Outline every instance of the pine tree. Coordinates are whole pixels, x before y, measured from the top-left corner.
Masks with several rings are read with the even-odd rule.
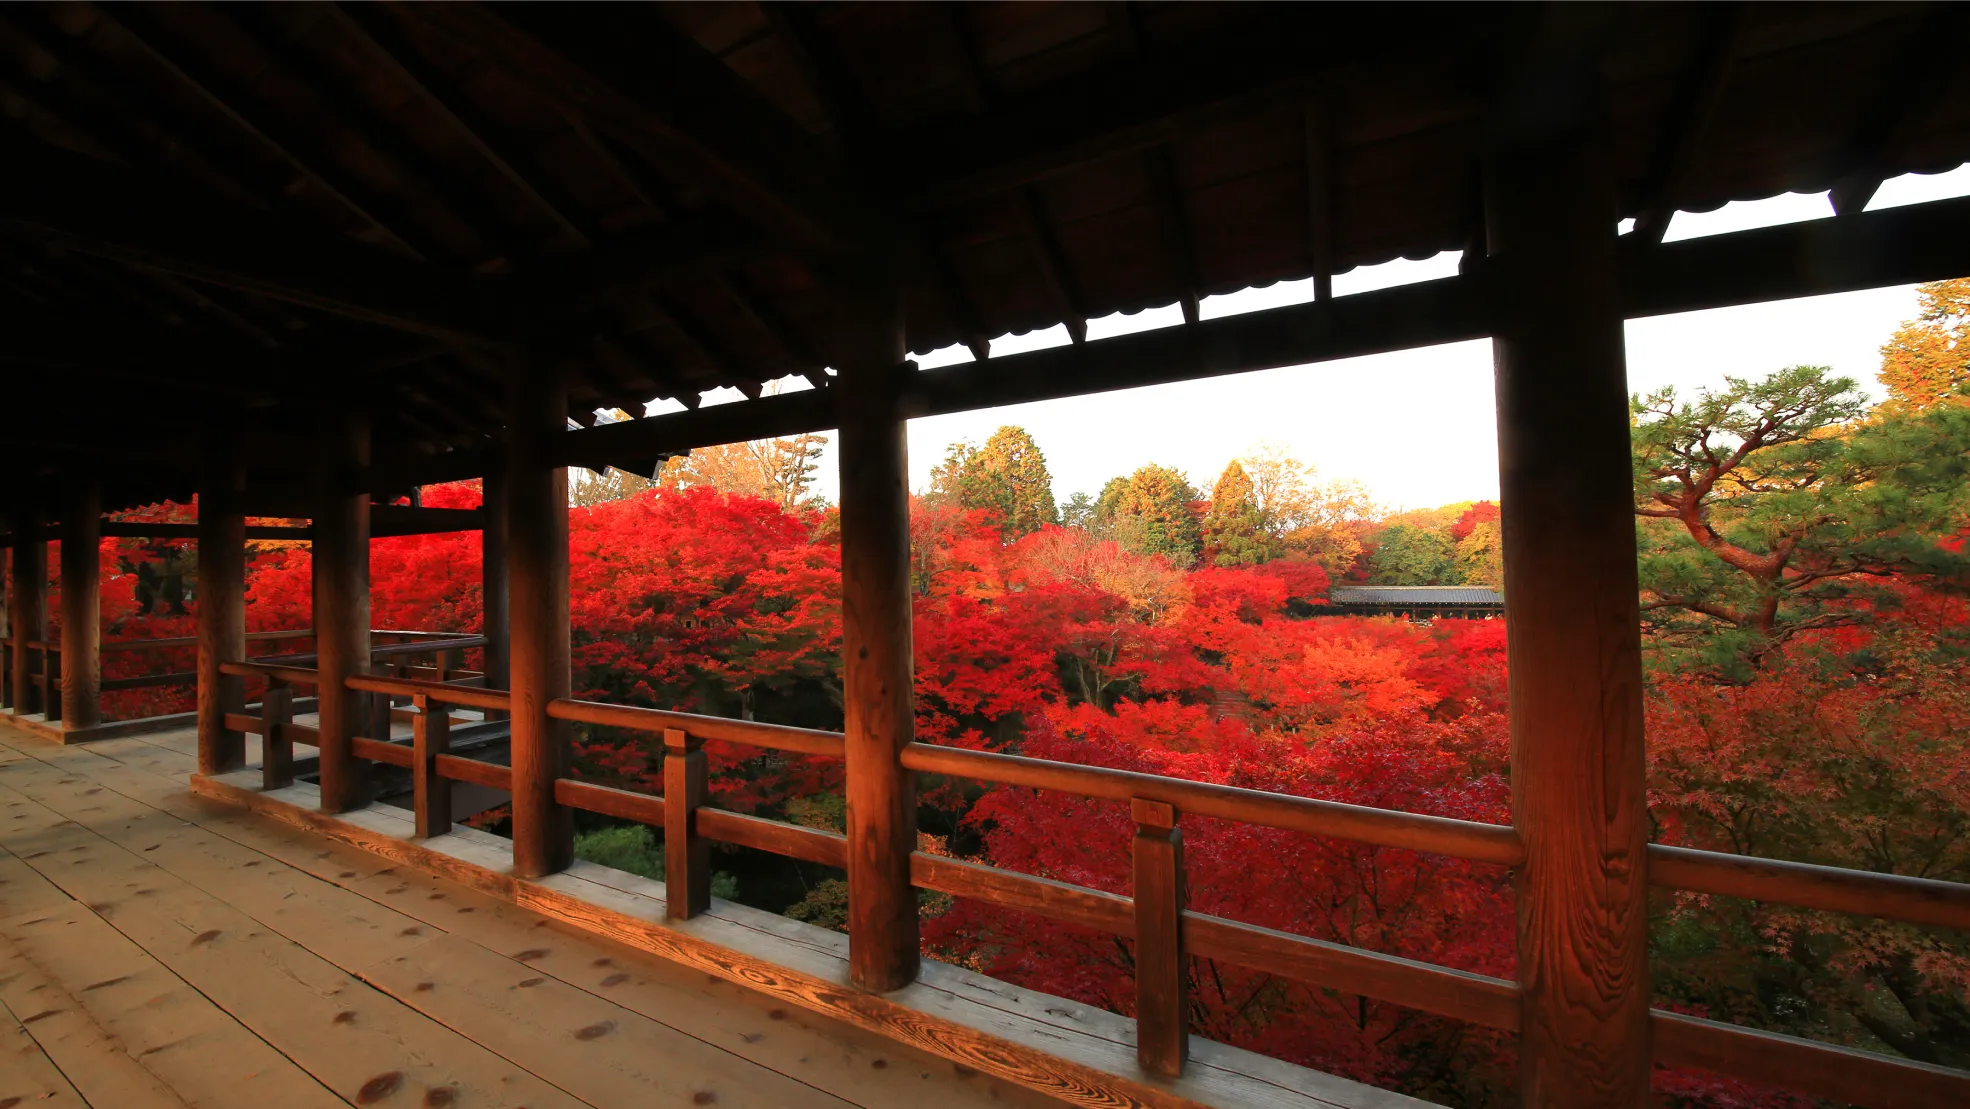
[[[1227,466],[1215,484],[1208,509],[1202,523],[1204,555],[1207,561],[1223,567],[1254,564],[1265,561],[1272,555],[1251,479],[1238,461],[1233,459]]]

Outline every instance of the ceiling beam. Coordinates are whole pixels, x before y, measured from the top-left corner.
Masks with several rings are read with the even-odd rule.
[[[692,176],[721,202],[799,245],[823,249],[855,247],[877,223],[846,187],[822,144],[775,108],[720,59],[676,28],[656,6],[622,5],[604,21],[556,5],[462,5],[394,7],[467,44],[554,97],[599,121],[657,140],[676,155],[670,168]]]
[[[1683,186],[1723,98],[1752,17],[1753,4],[1741,2],[1712,4],[1702,9],[1707,24],[1702,43],[1667,112],[1662,137],[1646,171],[1638,193],[1639,207],[1633,234],[1646,243],[1659,243],[1675,210]]]
[[[292,184],[312,191],[345,209],[358,222],[367,224],[376,240],[413,257],[422,257],[418,250],[396,229],[354,197],[273,132],[279,128],[251,118],[219,92],[183,68],[160,47],[94,3],[82,6],[93,18],[92,33],[111,35],[146,57],[155,66],[165,72],[217,114],[289,168],[295,178]]]
[[[1035,262],[1074,343],[1085,343],[1087,334],[1087,313],[1072,271],[1044,210],[1042,200],[1035,187],[1028,185],[1019,190],[1017,204],[1025,238]]]
[[[477,282],[339,238],[298,230],[281,219],[216,206],[202,197],[177,193],[156,181],[110,172],[52,148],[10,144],[2,150],[11,171],[0,176],[0,236],[243,292],[452,343],[491,345]]]
[[[1860,123],[1836,157],[1841,176],[1830,191],[1830,202],[1839,215],[1862,212],[1890,171],[1885,159],[1908,126],[1932,110],[1952,81],[1960,80],[1959,48],[1970,29],[1970,11],[1958,3],[1939,6],[1918,21],[1904,37],[1882,77],[1879,91],[1862,115]]]
[[[1177,180],[1172,157],[1167,147],[1159,147],[1145,152],[1143,162],[1150,184],[1152,200],[1168,253],[1179,283],[1182,311],[1187,324],[1197,324],[1200,318],[1200,280],[1194,242],[1184,208],[1183,194]]]
[[[446,123],[519,197],[557,229],[564,242],[577,247],[591,246],[589,233],[568,213],[578,210],[570,198],[550,199],[535,179],[519,168],[519,159],[494,141],[501,129],[475,111],[468,98],[453,89],[450,81],[426,60],[402,32],[401,26],[389,12],[373,3],[339,3],[327,5],[332,20],[369,45],[374,56],[435,115]]]
[[[1465,275],[1303,304],[945,368],[912,377],[902,408],[912,418],[1306,364],[1481,338],[1490,333],[1486,268],[1480,265]],[[1625,246],[1622,257],[1624,315],[1632,318],[1921,282],[1970,273],[1970,197],[1651,246]],[[551,454],[565,464],[602,463],[612,457],[645,457],[726,443],[830,430],[836,426],[833,391],[814,390],[638,420],[557,436]]]

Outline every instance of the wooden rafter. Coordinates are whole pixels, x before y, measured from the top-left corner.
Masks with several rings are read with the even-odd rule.
[[[1070,268],[1043,206],[1043,200],[1032,185],[1019,190],[1018,206],[1025,238],[1048,290],[1074,343],[1086,342],[1087,316]]]
[[[768,334],[786,355],[801,368],[797,371],[816,388],[825,388],[831,383],[823,368],[825,361],[784,317],[768,302],[751,291],[742,278],[720,278],[715,280],[715,288],[731,300],[756,327]]]
[[[615,10],[609,23],[575,18],[553,7],[458,5],[404,9],[442,31],[461,38],[576,109],[661,141],[676,154],[672,168],[693,175],[720,199],[759,223],[809,246],[833,248],[858,242],[867,221],[812,138],[769,104],[725,64],[676,29],[657,8],[627,7]]]
[[[283,164],[294,174],[293,184],[310,190],[345,209],[353,217],[370,228],[374,240],[416,258],[423,256],[400,232],[358,200],[295,150],[291,143],[276,136],[279,127],[258,123],[226,98],[187,71],[159,47],[99,7],[89,5],[96,19],[96,33],[108,33],[142,54],[152,64]]]
[[[1961,80],[1958,56],[1962,42],[1970,31],[1970,11],[1957,4],[1943,4],[1916,22],[1902,42],[1891,65],[1884,72],[1880,89],[1836,158],[1840,176],[1829,195],[1836,214],[1846,215],[1863,211],[1888,173],[1883,161],[1904,128],[1931,108],[1952,82]]]
[[[468,98],[452,87],[452,83],[425,60],[389,14],[377,5],[366,3],[332,3],[333,18],[369,44],[377,58],[438,117],[445,121],[510,188],[557,228],[566,242],[579,248],[591,245],[590,234],[568,214],[577,210],[569,198],[551,199],[537,178],[519,169],[520,159],[495,140],[501,130],[472,107]]]
[[[1753,5],[1747,2],[1714,4],[1705,9],[1707,28],[1700,49],[1680,87],[1639,192],[1640,206],[1633,234],[1648,243],[1659,243],[1676,208],[1679,192],[1696,159],[1726,89],[1752,17]]]
[[[1318,99],[1309,98],[1302,107],[1306,185],[1308,258],[1313,277],[1316,300],[1331,300],[1335,265],[1337,224],[1333,109]]]
[[[1143,162],[1151,185],[1151,195],[1168,254],[1180,285],[1181,306],[1186,323],[1195,325],[1199,320],[1200,281],[1194,244],[1172,158],[1167,148],[1157,148],[1144,153]]]
[[[280,220],[220,209],[157,184],[146,185],[50,151],[17,148],[9,152],[10,164],[23,170],[0,179],[0,236],[110,260],[133,268],[164,273],[451,342],[487,344],[475,289],[459,278],[343,240],[297,231]]]

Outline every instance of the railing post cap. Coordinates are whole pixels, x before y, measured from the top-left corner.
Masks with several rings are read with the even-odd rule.
[[[1170,829],[1176,827],[1177,815],[1174,805],[1138,797],[1131,800],[1132,817],[1138,825],[1160,829]]]

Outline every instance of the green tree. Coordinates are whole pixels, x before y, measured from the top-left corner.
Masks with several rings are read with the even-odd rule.
[[[1889,574],[1912,573],[1970,580],[1970,560],[1948,543],[1965,523],[1970,470],[1970,406],[1950,404],[1913,412],[1891,403],[1863,422],[1864,403],[1854,382],[1818,366],[1794,366],[1759,380],[1727,377],[1725,386],[1682,403],[1670,388],[1634,400],[1633,460],[1637,514],[1642,517],[1640,567],[1644,612],[1662,644],[1695,648],[1703,662],[1742,677],[1773,647],[1805,629],[1861,622],[1878,606],[1896,603],[1880,584]]]
[[[1097,506],[1095,500],[1083,492],[1076,492],[1061,509],[1061,522],[1064,527],[1092,532],[1096,526]]]
[[[964,509],[991,511],[1001,521],[1006,538],[1015,538],[1057,523],[1059,516],[1052,491],[1052,480],[1043,454],[1025,429],[1006,425],[997,430],[981,448],[965,442],[952,445],[943,463],[932,473],[932,496],[949,498]]]
[[[1462,583],[1455,557],[1455,549],[1447,533],[1408,523],[1397,523],[1383,529],[1375,536],[1375,547],[1369,558],[1372,579],[1379,584],[1415,586]]]
[[[1274,554],[1265,529],[1265,520],[1257,502],[1252,481],[1239,461],[1232,460],[1216,482],[1202,525],[1204,551],[1207,558],[1219,566],[1249,565],[1265,561]]]
[[[1126,478],[1110,479],[1097,504],[1098,533],[1113,539],[1132,553],[1161,555],[1182,568],[1194,564],[1202,550],[1202,526],[1193,504],[1199,496],[1182,474],[1168,467],[1152,464],[1143,466]]]

